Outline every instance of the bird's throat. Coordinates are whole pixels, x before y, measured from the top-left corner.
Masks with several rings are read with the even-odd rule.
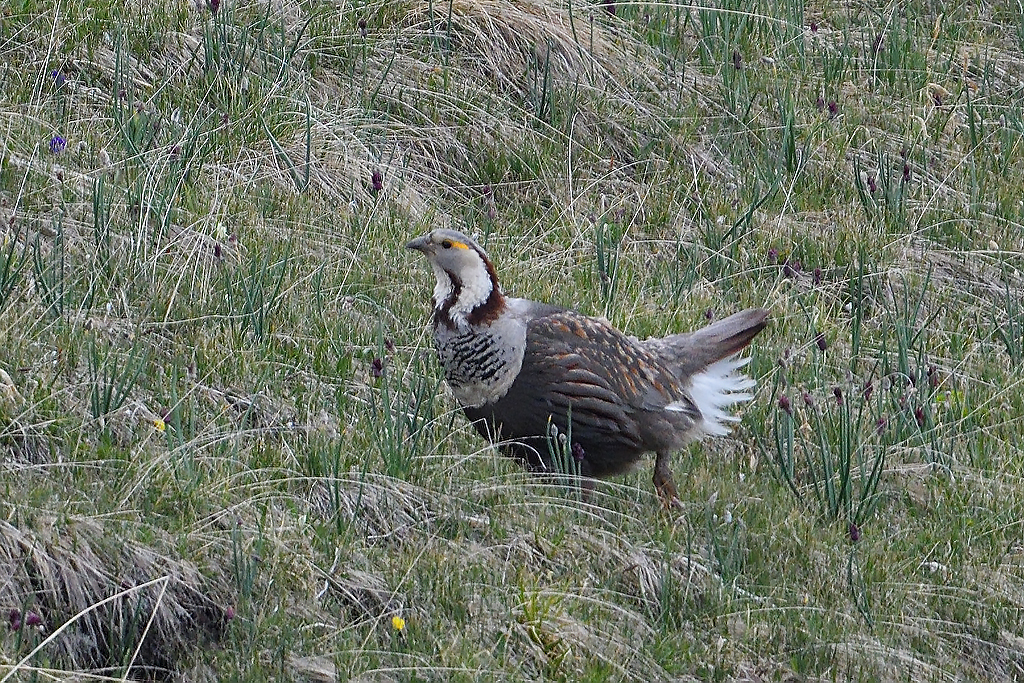
[[[487,324],[496,319],[505,309],[506,305],[492,265],[485,261],[480,268],[466,272],[461,279],[455,274],[437,267],[437,285],[434,292],[435,312],[435,324],[443,324],[449,327],[460,327],[464,325],[474,325]]]

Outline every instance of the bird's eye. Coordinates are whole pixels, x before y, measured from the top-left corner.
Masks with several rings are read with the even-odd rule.
[[[452,241],[447,239],[446,239],[441,242],[441,246],[445,249],[450,249],[453,245]]]

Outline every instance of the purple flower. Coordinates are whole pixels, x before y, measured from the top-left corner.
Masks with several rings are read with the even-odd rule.
[[[877,419],[875,425],[876,431],[880,436],[884,433],[888,425],[888,420],[883,416]]]
[[[22,623],[21,614],[20,610],[14,608],[10,610],[8,617],[9,621],[9,627],[12,631],[20,629]]]
[[[366,38],[367,34],[367,23],[366,19],[361,17],[358,21],[357,24],[359,30],[362,38]]]
[[[870,400],[874,390],[873,384],[869,380],[864,386],[862,390],[862,394],[865,401],[869,401]]]
[[[224,617],[226,621],[230,621],[234,619],[236,615],[236,611],[234,607],[229,605],[225,610]]]
[[[714,314],[713,309],[709,308],[705,310],[704,316],[707,321],[710,321],[714,319]]]
[[[859,541],[861,533],[859,528],[857,524],[851,522],[848,529],[850,540],[855,543]]]
[[[817,33],[818,29],[818,25],[816,21],[812,21],[810,24],[810,31],[813,33]]]
[[[877,191],[877,184],[875,178],[873,174],[869,174],[867,180],[869,189],[872,194]]]
[[[816,267],[813,271],[813,285],[820,285],[823,280],[823,273],[821,267]]]
[[[926,423],[926,416],[923,407],[919,406],[914,411],[915,420],[920,428],[924,428]]]
[[[792,409],[791,402],[788,396],[784,395],[779,396],[778,403],[779,408],[791,416],[793,415]]]
[[[208,0],[208,5],[211,13],[215,15],[218,11],[222,0]]]
[[[804,391],[802,396],[805,406],[809,408],[813,408],[814,404],[814,400],[812,395],[808,392]]]
[[[574,442],[571,448],[572,456],[576,462],[582,462],[585,457],[585,451],[581,444]]]
[[[26,613],[24,622],[26,626],[33,627],[37,627],[43,625],[43,620],[41,616],[37,613],[33,611],[30,611]]]
[[[904,162],[902,172],[902,181],[905,183],[910,181],[911,177],[911,170],[908,162]]]
[[[59,135],[54,135],[49,142],[49,149],[51,153],[58,154],[66,148],[67,143],[66,139]]]
[[[815,342],[820,351],[823,352],[827,349],[828,344],[824,334],[820,332],[818,332],[815,338]]]
[[[384,368],[383,363],[383,359],[379,358],[374,358],[371,364],[371,376],[376,379],[382,378]]]
[[[834,100],[830,100],[827,105],[828,107],[829,115],[832,117],[836,116],[838,112],[838,103]]]
[[[837,405],[842,406],[844,401],[843,393],[841,387],[836,386],[833,390],[833,393],[837,403]]]
[[[66,81],[65,76],[58,70],[53,70],[50,74],[53,79],[55,84],[58,88],[64,85]]]
[[[788,278],[795,278],[797,274],[801,271],[801,265],[800,261],[787,259],[783,267],[784,275]]]
[[[383,173],[378,169],[374,169],[371,175],[371,193],[376,196],[383,188]]]
[[[767,254],[769,262],[773,264],[777,263],[779,255],[778,251],[775,247],[771,247],[768,251]]]
[[[739,70],[743,68],[743,62],[741,53],[737,50],[734,50],[732,56],[733,65],[736,70]]]

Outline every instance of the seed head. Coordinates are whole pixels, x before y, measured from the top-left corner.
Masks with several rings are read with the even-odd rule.
[[[571,453],[573,457],[576,462],[582,462],[585,457],[585,451],[581,444],[575,441],[572,445]]]
[[[793,413],[790,398],[784,394],[779,397],[778,402],[779,409],[780,409],[789,415],[792,416]]]

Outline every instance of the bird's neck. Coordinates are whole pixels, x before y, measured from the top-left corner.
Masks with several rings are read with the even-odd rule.
[[[490,323],[506,309],[505,298],[501,291],[493,265],[488,261],[482,261],[481,267],[463,272],[461,278],[435,265],[437,284],[434,291],[435,315],[435,324],[442,324],[452,328]]]

